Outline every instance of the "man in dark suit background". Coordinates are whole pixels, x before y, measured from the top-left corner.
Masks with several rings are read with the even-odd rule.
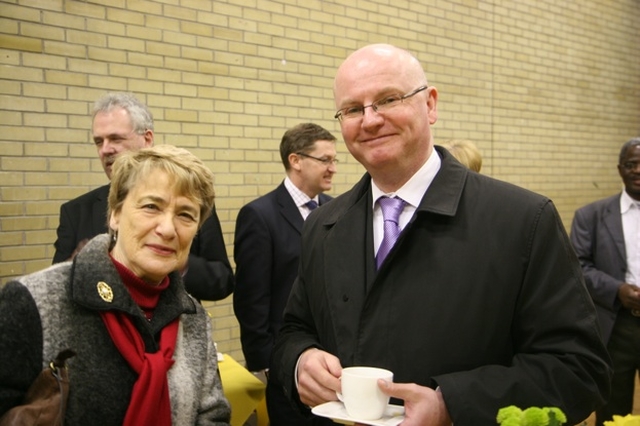
[[[92,135],[102,165],[107,177],[111,180],[111,166],[120,152],[152,146],[154,142],[154,126],[152,114],[147,107],[130,93],[109,93],[98,99],[93,108]],[[219,300],[225,298],[233,291],[234,279],[224,243],[220,223],[214,207],[211,217],[205,221],[192,243],[188,264],[183,271],[186,289],[191,295],[200,300]],[[107,198],[110,185],[106,184],[61,205],[53,263],[71,260],[90,238],[107,231]]]
[[[576,211],[572,225],[571,240],[581,264],[587,287],[595,303],[602,335],[612,359],[614,372],[611,395],[608,403],[596,412],[596,423],[600,426],[615,414],[623,416],[632,413],[636,372],[640,369],[640,287],[640,138],[636,137],[626,142],[621,149],[617,167],[625,189],[619,194],[592,203]]]
[[[287,177],[276,189],[244,206],[239,212],[236,223],[234,250],[234,257],[236,264],[236,286],[234,294],[234,310],[240,325],[242,346],[247,368],[254,373],[267,372],[274,341],[282,323],[282,314],[297,273],[301,232],[304,221],[314,208],[331,200],[323,192],[331,189],[332,178],[336,171],[336,138],[328,131],[314,123],[302,123],[286,131],[280,142],[280,155]],[[273,387],[269,386],[267,392],[269,417],[272,425],[304,425],[305,420],[290,408],[285,396],[273,392]]]

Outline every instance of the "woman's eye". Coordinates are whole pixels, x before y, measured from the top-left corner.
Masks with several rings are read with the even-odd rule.
[[[184,212],[186,213],[181,213],[179,216],[184,219],[190,221],[195,222],[196,220],[196,219],[193,214],[188,213]]]

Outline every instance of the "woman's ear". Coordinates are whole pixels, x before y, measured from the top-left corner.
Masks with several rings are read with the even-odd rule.
[[[119,226],[119,212],[112,211],[110,215],[109,222],[109,228],[111,229],[117,233]]]

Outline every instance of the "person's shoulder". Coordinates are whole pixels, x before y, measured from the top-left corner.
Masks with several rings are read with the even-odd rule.
[[[274,204],[276,199],[277,189],[274,189],[268,193],[258,197],[250,201],[243,206],[242,209],[248,209],[261,210],[265,208]]]
[[[108,196],[109,190],[109,183],[100,187],[94,189],[79,196],[64,203],[63,202],[63,206],[70,207],[76,205],[91,203],[98,199],[105,199],[105,201]]]
[[[19,277],[15,281],[28,288],[34,299],[52,300],[66,293],[66,286],[60,284],[67,280],[71,272],[72,265],[70,261],[55,264],[41,270]],[[52,285],[54,283],[57,285]]]
[[[333,222],[346,213],[350,209],[359,204],[362,198],[367,196],[369,192],[367,185],[371,182],[367,174],[361,181],[357,183],[351,188],[345,192],[323,202],[320,207],[313,212],[306,221],[313,217],[314,221],[329,222]],[[326,194],[321,194],[326,196]]]
[[[467,188],[471,189],[471,193],[481,196],[489,197],[493,196],[505,200],[517,200],[522,201],[529,200],[533,202],[545,202],[549,200],[548,197],[513,183],[505,181],[482,174],[471,172],[467,174]]]
[[[582,212],[593,211],[597,211],[608,208],[611,205],[617,202],[619,202],[620,198],[620,193],[600,199],[598,199],[581,207],[576,211]]]

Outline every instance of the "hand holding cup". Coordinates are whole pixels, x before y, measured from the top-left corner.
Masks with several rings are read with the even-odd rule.
[[[383,393],[378,386],[378,379],[393,382],[393,373],[386,369],[371,367],[347,367],[342,370],[341,383],[342,392],[337,393],[338,398],[342,401],[349,416],[355,419],[370,420],[378,419],[382,417],[389,402],[389,396]]]

